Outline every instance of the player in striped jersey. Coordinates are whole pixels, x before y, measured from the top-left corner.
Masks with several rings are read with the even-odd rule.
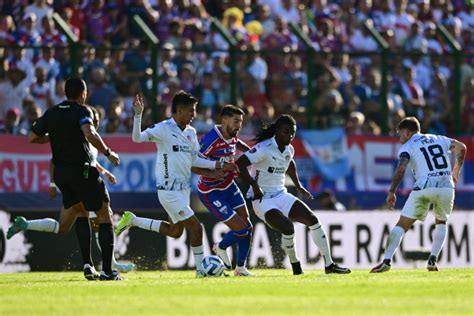
[[[255,276],[245,268],[245,264],[249,251],[253,226],[250,222],[248,212],[244,198],[240,190],[234,181],[237,172],[227,172],[222,179],[213,179],[205,176],[201,176],[198,186],[198,193],[201,200],[206,207],[218,220],[223,222],[231,229],[220,242],[214,244],[213,251],[222,259],[225,264],[227,269],[231,269],[231,263],[226,251],[227,248],[237,243],[237,265],[233,275],[238,276]],[[237,138],[238,133],[241,128],[244,114],[243,110],[232,105],[226,105],[221,112],[221,125],[217,125],[209,132],[205,135],[201,141],[200,154],[206,158],[214,161],[229,162],[234,162],[237,149],[244,152],[250,149],[246,144]]]

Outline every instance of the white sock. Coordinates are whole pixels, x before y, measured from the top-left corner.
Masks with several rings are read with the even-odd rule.
[[[161,231],[159,231],[162,221],[160,220],[151,219],[147,218],[139,217],[135,217],[132,222],[132,226],[147,230],[152,231],[159,233]]]
[[[201,245],[201,246],[191,247],[191,249],[193,253],[195,261],[196,269],[200,269],[201,263],[204,257],[204,255],[203,246]]]
[[[385,251],[384,258],[385,259],[391,260],[395,252],[399,246],[405,233],[404,229],[403,228],[399,226],[395,226],[392,230],[388,238]]]
[[[97,232],[93,235],[95,235],[96,244],[99,250],[100,252],[101,250],[101,249],[99,241],[99,233]],[[112,254],[112,265],[117,265],[117,260],[116,262],[114,251]]]
[[[431,255],[434,256],[438,257],[444,244],[446,238],[447,232],[447,226],[444,224],[437,224],[433,233],[433,241]]]
[[[281,242],[281,246],[282,248],[288,256],[291,263],[299,262],[299,260],[296,253],[295,242],[294,234],[288,235],[282,234]]]
[[[318,223],[314,225],[309,227],[310,231],[310,235],[313,241],[317,246],[320,252],[323,257],[325,262],[325,266],[328,266],[334,263],[333,262],[331,255],[329,244],[329,240],[327,239],[325,231],[321,224]]]
[[[28,225],[27,230],[35,231],[46,232],[57,234],[59,230],[59,224],[56,220],[49,218],[44,218],[46,219],[32,220],[27,221]]]

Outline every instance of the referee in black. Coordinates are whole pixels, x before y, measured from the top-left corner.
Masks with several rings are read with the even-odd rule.
[[[50,143],[54,168],[54,182],[62,193],[64,208],[61,212],[58,228],[54,227],[56,233],[64,233],[68,231],[74,222],[76,222],[76,230],[84,261],[84,273],[87,279],[116,280],[122,280],[117,271],[112,271],[111,264],[114,245],[114,240],[109,195],[97,169],[90,149],[90,145],[94,146],[99,152],[104,154],[115,167],[120,164],[119,156],[108,147],[94,128],[92,114],[84,103],[87,97],[87,86],[83,79],[71,78],[65,82],[65,92],[67,100],[49,109],[34,123],[30,137],[30,143]],[[91,229],[88,218],[88,211],[96,212],[99,220],[99,241],[102,253],[102,263],[103,271],[99,276],[95,270],[90,255]],[[19,230],[28,230],[28,220],[27,224],[19,223],[15,229]],[[51,220],[44,222],[44,228],[51,224]]]

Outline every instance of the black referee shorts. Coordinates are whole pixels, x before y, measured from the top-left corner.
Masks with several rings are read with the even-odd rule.
[[[109,202],[110,200],[109,194],[105,185],[98,171],[95,167],[89,167],[89,170],[87,179],[84,178],[84,166],[72,167],[63,167],[55,166],[54,173],[54,180],[57,186],[60,190],[62,194],[64,208],[67,209],[80,202],[82,202],[87,211],[98,212],[102,207],[103,202]]]

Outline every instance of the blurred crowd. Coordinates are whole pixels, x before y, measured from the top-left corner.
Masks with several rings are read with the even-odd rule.
[[[160,40],[158,72],[159,81],[157,102],[160,120],[170,115],[172,95],[181,89],[191,92],[199,98],[198,114],[193,123],[198,132],[205,132],[212,127],[221,106],[231,102],[229,45],[212,26],[211,17],[217,18],[237,41],[238,104],[248,112],[242,134],[252,136],[260,126],[281,113],[292,113],[301,127],[307,126],[308,108],[313,108],[312,126],[316,128],[345,127],[350,135],[381,135],[382,117],[380,50],[363,25],[366,21],[378,30],[390,46],[388,96],[390,133],[394,135],[396,123],[405,116],[413,115],[419,118],[424,132],[450,134],[455,130],[454,90],[455,81],[453,52],[436,30],[436,24],[440,22],[460,45],[465,55],[461,65],[462,105],[462,131],[472,135],[474,127],[474,6],[471,0],[159,0],[13,0],[0,2],[0,133],[28,135],[32,124],[47,108],[64,100],[64,82],[71,74],[71,52],[65,36],[60,33],[53,19],[53,13],[58,13],[82,42],[79,50],[80,74],[89,84],[88,103],[96,107],[101,115],[101,131],[105,133],[130,133],[132,126],[132,104],[135,93],[143,94],[151,105],[152,72],[151,49],[138,28],[132,21],[133,15],[139,15]],[[307,66],[309,62],[306,48],[289,29],[288,22],[295,22],[308,37],[317,52],[311,61],[314,78],[310,89],[314,96],[314,104],[309,104]],[[152,124],[151,106],[147,106],[143,121],[144,126]]]

